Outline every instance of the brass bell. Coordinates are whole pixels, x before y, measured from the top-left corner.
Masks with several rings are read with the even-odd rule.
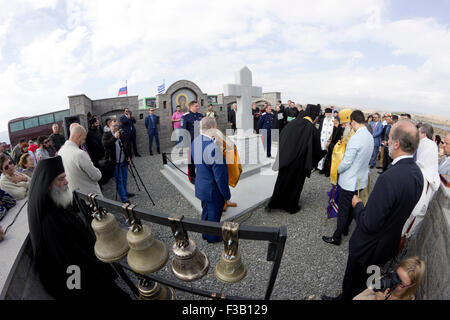
[[[126,231],[121,229],[120,228],[114,216],[98,206],[95,200],[96,194],[89,194],[89,200],[91,203],[91,207],[94,212],[93,214],[94,218],[91,224],[93,230],[96,236],[96,242],[94,248],[95,254],[99,260],[106,263],[110,263],[118,261],[124,257],[128,253],[129,247],[126,238]]]
[[[161,269],[166,263],[169,257],[168,250],[162,242],[158,240],[155,240],[150,228],[146,225],[142,225],[139,219],[136,219],[133,211],[136,206],[133,204],[125,203],[122,207],[125,213],[127,221],[130,226],[130,228],[127,234],[127,240],[130,247],[127,258],[127,262],[130,268],[137,273],[146,274],[155,272]]]
[[[166,286],[154,281],[148,281],[144,279],[140,279],[138,283],[139,300],[176,300],[176,296],[173,288]]]
[[[127,233],[127,240],[130,247],[127,258],[128,266],[134,271],[141,274],[146,274],[155,272],[161,269],[165,265],[168,260],[169,255],[168,250],[162,242],[155,239],[149,227],[146,225],[134,224]]]
[[[216,277],[221,281],[227,283],[234,283],[238,282],[243,279],[246,275],[247,271],[245,266],[242,262],[240,254],[238,250],[238,233],[239,225],[238,223],[226,221],[222,227],[222,235],[224,243],[224,250],[219,261],[214,270]]]
[[[126,231],[120,228],[114,216],[109,213],[105,213],[98,221],[97,217],[93,219],[91,225],[95,233],[97,239],[94,248],[95,254],[99,260],[106,263],[110,263],[118,261],[127,255],[129,247],[126,237]]]
[[[209,269],[209,261],[205,253],[199,250],[198,249],[194,241],[189,240],[185,243],[174,242],[173,248],[174,258],[171,263],[171,267],[174,274],[178,279],[185,281],[192,281],[197,280],[201,278],[206,275]]]
[[[187,234],[183,228],[181,223],[181,219],[171,217],[171,227],[176,240],[172,247],[174,255],[174,258],[171,262],[171,268],[175,276],[182,281],[193,281],[201,278],[206,275],[209,269],[209,261],[206,255],[198,249],[194,241],[189,239]]]

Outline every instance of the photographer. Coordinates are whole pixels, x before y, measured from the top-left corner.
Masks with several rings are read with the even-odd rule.
[[[141,157],[137,150],[136,135],[136,130],[134,126],[135,122],[136,124],[136,119],[132,116],[132,112],[128,109],[130,108],[125,108],[124,113],[120,118],[121,128],[123,131],[129,143],[133,145],[133,151],[135,156],[137,157]]]
[[[380,289],[375,289],[369,288],[352,299],[355,300],[415,300],[415,294],[423,278],[425,270],[425,263],[417,257],[410,257],[412,258],[405,259],[401,261],[396,271],[387,275],[380,279]]]
[[[127,166],[131,158],[131,148],[123,132],[119,130],[119,125],[117,119],[112,119],[110,123],[110,132],[105,132],[102,139],[109,161],[109,166],[114,166],[113,172],[116,183],[116,189],[122,202],[125,203],[130,201],[127,199],[135,195],[127,192],[127,186],[128,170]]]

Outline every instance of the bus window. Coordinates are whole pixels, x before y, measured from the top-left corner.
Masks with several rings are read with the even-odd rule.
[[[54,118],[53,114],[51,114],[47,115],[39,116],[39,125],[53,124],[54,122]]]
[[[70,114],[69,110],[64,110],[66,111],[62,111],[54,113],[54,122],[56,122],[63,121],[65,116],[66,117],[70,115]]]
[[[16,122],[10,123],[10,131],[12,132],[16,132],[24,129],[24,126],[23,121],[20,121]]]
[[[26,130],[27,129],[39,126],[39,122],[37,117],[33,117],[35,118],[32,118],[24,120],[24,124]]]

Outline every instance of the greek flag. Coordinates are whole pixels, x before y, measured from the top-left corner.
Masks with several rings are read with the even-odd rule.
[[[156,88],[158,88],[158,94],[163,94],[165,90],[165,83],[164,83]]]

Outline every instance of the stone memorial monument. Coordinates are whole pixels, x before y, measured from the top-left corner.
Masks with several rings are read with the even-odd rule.
[[[237,207],[227,209],[222,216],[222,220],[242,221],[251,210],[268,199],[271,195],[276,178],[276,173],[270,168],[275,159],[267,158],[263,146],[261,134],[254,134],[253,129],[252,102],[261,101],[265,97],[262,93],[262,88],[252,86],[252,72],[246,66],[234,74],[236,83],[225,85],[223,99],[237,102],[236,126],[237,130],[230,135],[230,129],[227,130],[227,138],[233,142],[237,147],[243,170],[236,188],[230,188],[232,201],[237,203]],[[197,210],[200,218],[202,209],[200,200],[195,197],[195,188],[183,173],[187,171],[187,164],[180,160],[175,160],[178,152],[173,152],[168,156],[175,162],[165,165],[161,172]],[[277,154],[277,145],[272,143],[272,153]]]
[[[224,86],[224,96],[235,96],[237,100],[236,125],[236,134],[228,137],[234,142],[238,150],[240,158],[244,171],[249,168],[249,165],[268,164],[268,162],[264,154],[264,149],[262,143],[262,135],[253,133],[253,119],[251,107],[252,103],[252,98],[261,97],[263,88],[252,86],[252,73],[245,65],[242,69],[235,73],[235,78],[236,84],[228,84]]]

